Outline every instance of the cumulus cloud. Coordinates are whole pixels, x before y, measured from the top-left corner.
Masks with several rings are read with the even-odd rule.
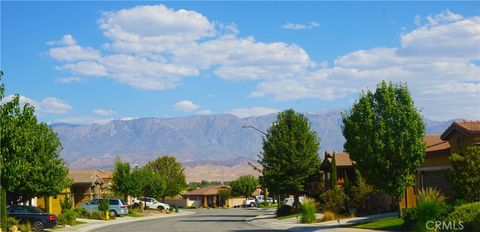
[[[94,108],[93,113],[98,115],[107,116],[117,114],[117,112],[115,110],[111,109],[95,109]]]
[[[286,23],[281,26],[282,28],[292,30],[298,30],[309,29],[316,28],[320,26],[321,25],[317,22],[311,21],[313,22],[307,23],[309,24],[293,23]]]
[[[257,116],[266,115],[279,112],[279,110],[273,108],[263,107],[254,107],[250,108],[239,108],[233,109],[227,112],[228,113],[235,115],[238,117],[243,118]]]
[[[65,77],[59,78],[55,81],[62,83],[69,83],[80,82],[84,79],[78,76],[72,76],[70,77]]]
[[[19,99],[20,105],[24,105],[28,103],[29,104],[35,107],[35,112],[40,115],[51,114],[64,114],[68,112],[72,109],[71,105],[67,102],[63,100],[56,98],[52,97],[48,97],[38,101],[27,97],[25,96],[20,95]],[[0,103],[3,104],[9,101],[11,101],[14,96],[15,95],[9,95],[4,98]]]
[[[174,106],[174,110],[180,111],[189,112],[193,111],[199,108],[199,106],[188,100],[184,100],[177,102]]]

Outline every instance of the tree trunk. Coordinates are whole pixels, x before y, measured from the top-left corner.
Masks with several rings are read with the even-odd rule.
[[[45,208],[46,212],[49,213],[50,213],[50,197],[48,196],[44,196]]]
[[[3,231],[8,231],[7,228],[7,220],[6,203],[6,192],[5,188],[1,188],[0,201],[1,212],[0,210],[1,218],[1,226]]]
[[[294,196],[294,204],[293,204],[295,211],[298,211],[300,206],[299,197],[298,193],[295,193]]]

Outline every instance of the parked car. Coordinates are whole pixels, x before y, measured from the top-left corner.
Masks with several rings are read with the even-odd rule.
[[[128,206],[123,200],[116,198],[107,198],[108,202],[109,200],[110,210],[109,215],[112,217],[116,216],[127,215],[128,213]],[[98,206],[101,201],[103,201],[104,200],[100,198],[98,199],[94,199],[81,206],[81,208],[83,208],[87,210],[88,211],[98,211]]]
[[[143,197],[134,201],[133,205],[137,204],[141,205],[145,204],[147,206],[152,209],[165,210],[169,210],[170,208],[170,206],[168,204],[162,203],[153,198],[149,197]]]
[[[243,206],[246,207],[248,206],[251,207],[257,206],[259,203],[264,202],[264,197],[263,195],[259,195],[253,198],[250,198],[243,201]],[[268,203],[272,204],[274,202],[273,199],[274,198],[268,197],[267,200]]]
[[[43,231],[44,228],[52,228],[57,225],[57,216],[54,214],[49,214],[44,212],[36,207],[28,206],[16,205],[6,207],[8,216],[14,217],[21,223],[31,223],[33,231],[37,232],[38,231]]]
[[[284,204],[291,206],[293,206],[294,202],[294,198],[292,197],[288,198],[285,198],[284,200]],[[300,204],[303,204],[305,198],[303,196],[299,196],[299,200]]]

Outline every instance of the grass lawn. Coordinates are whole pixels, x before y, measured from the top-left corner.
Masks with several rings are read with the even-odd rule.
[[[365,222],[352,226],[352,227],[356,228],[380,230],[399,231],[411,231],[410,229],[405,227],[403,224],[404,223],[403,219],[396,217],[389,217],[387,218],[377,219],[370,221]]]
[[[282,220],[291,218],[298,217],[300,218],[301,217],[301,213],[296,213],[294,214],[289,215],[278,217],[277,218],[278,220]]]

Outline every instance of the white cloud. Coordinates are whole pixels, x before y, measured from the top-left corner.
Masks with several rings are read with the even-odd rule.
[[[76,44],[76,42],[72,35],[71,34],[67,34],[63,36],[63,38],[57,41],[51,41],[47,42],[47,45],[51,45],[68,46],[72,46]]]
[[[55,81],[62,83],[69,83],[80,82],[84,79],[82,78],[77,76],[73,76],[71,77],[67,77],[59,78]]]
[[[256,116],[266,115],[279,112],[279,110],[271,108],[265,107],[253,107],[251,108],[239,108],[233,109],[227,112],[228,113],[235,115],[238,117],[243,118],[249,117]]]
[[[317,22],[311,21],[313,22],[307,23],[309,24],[293,23],[286,23],[282,25],[282,28],[286,29],[295,30],[309,29],[316,28],[320,26],[321,25]]]
[[[193,111],[199,108],[199,106],[188,100],[184,100],[177,102],[174,106],[174,110],[180,111],[189,112]]]
[[[101,53],[98,51],[92,48],[88,47],[82,47],[76,44],[72,44],[74,45],[70,45],[64,46],[51,48],[48,53],[49,56],[56,60],[61,61],[67,61],[67,62],[87,60],[97,60],[101,58]]]
[[[212,111],[208,109],[203,109],[205,110],[201,110],[196,113],[199,115],[211,115],[213,112]]]
[[[69,71],[76,75],[93,76],[104,76],[108,75],[106,68],[102,65],[96,62],[92,61],[83,61],[76,63],[72,63],[66,64],[58,68],[60,69]]]
[[[35,112],[40,115],[51,114],[64,114],[68,112],[72,109],[71,105],[67,102],[58,98],[50,97],[45,98],[39,101],[23,96],[20,95],[19,101],[22,106],[26,104],[27,103],[35,107]],[[9,95],[4,98],[0,103],[3,104],[11,100],[15,96],[13,95]]]
[[[94,108],[93,113],[98,115],[107,116],[117,114],[117,112],[115,110],[111,109],[95,109]]]

